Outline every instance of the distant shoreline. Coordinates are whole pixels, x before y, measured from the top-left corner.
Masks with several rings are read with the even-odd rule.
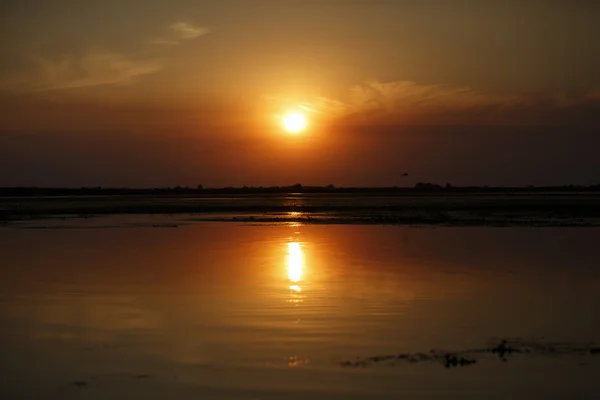
[[[437,184],[419,182],[413,186],[363,187],[338,187],[333,185],[323,186],[307,186],[299,184],[288,186],[276,186],[268,187],[256,186],[205,188],[200,185],[194,188],[181,186],[157,188],[115,188],[93,187],[70,188],[52,187],[0,187],[0,197],[82,196],[110,196],[129,195],[133,196],[170,195],[180,196],[185,195],[201,196],[212,195],[279,195],[302,194],[341,194],[346,195],[357,194],[370,195],[435,194],[535,194],[568,193],[600,193],[600,184],[584,186],[578,185],[548,186],[507,186],[503,187],[479,186],[454,186],[447,184],[443,186]]]

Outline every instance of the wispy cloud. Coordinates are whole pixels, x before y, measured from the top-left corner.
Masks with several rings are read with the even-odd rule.
[[[211,29],[206,27],[196,26],[192,23],[179,21],[181,22],[176,22],[168,26],[166,36],[156,38],[151,40],[151,44],[164,45],[178,45],[185,41],[193,40],[211,33]]]
[[[369,81],[350,88],[345,96],[339,99],[330,99],[322,97],[318,97],[297,102],[297,107],[312,110],[335,119],[342,118],[371,118],[381,120],[414,118],[419,116],[448,114],[479,113],[483,110],[492,111],[511,107],[522,100],[517,96],[497,96],[480,93],[469,88],[446,85],[424,85],[409,81],[395,81],[389,82]],[[285,103],[290,103],[290,99],[282,99]]]
[[[383,83],[375,81],[371,81],[364,84],[356,86],[350,89],[349,109],[353,112],[377,112],[409,115],[414,114],[427,114],[434,113],[472,111],[478,109],[493,109],[509,107],[520,101],[519,96],[504,96],[484,94],[467,87],[459,87],[447,85],[424,85],[409,81],[399,81]]]
[[[41,57],[33,57],[34,68],[26,74],[11,78],[9,86],[37,91],[42,91],[81,88],[113,84],[117,85],[133,83],[139,77],[157,72],[163,67],[158,61],[144,60],[135,60],[121,54],[105,51],[91,51],[79,57],[67,57],[59,59],[52,59]]]
[[[134,83],[138,78],[158,72],[163,68],[163,62],[153,59],[136,59],[124,54],[101,50],[91,50],[82,55],[63,57],[59,59],[39,56],[32,57],[32,69],[28,71],[5,77],[0,80],[0,89],[11,90],[43,91],[82,88],[104,85],[120,85]],[[166,28],[167,32],[166,36],[153,39],[149,43],[160,45],[178,45],[185,41],[189,41],[208,34],[210,30],[205,27],[196,26],[187,22],[175,22]]]
[[[203,27],[198,27],[186,22],[178,22],[171,25],[170,28],[180,39],[185,40],[190,40],[210,33],[210,29]]]
[[[412,81],[395,81],[389,82],[369,81],[350,88],[345,95],[339,99],[315,98],[296,100],[294,106],[309,111],[314,111],[334,121],[369,121],[373,123],[399,124],[412,123],[534,123],[573,119],[582,115],[584,111],[591,115],[591,110],[600,110],[600,92],[596,90],[585,93],[567,95],[505,95],[486,93],[466,87],[447,85],[420,84]],[[280,98],[279,102],[285,104],[294,104],[293,99]]]

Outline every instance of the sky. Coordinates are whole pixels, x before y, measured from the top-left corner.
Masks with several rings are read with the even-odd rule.
[[[0,9],[0,186],[96,186],[113,187],[286,185],[411,186],[420,181],[459,185],[600,184],[600,43],[600,2],[592,0],[497,1],[477,0],[103,0],[3,0]],[[282,128],[282,120],[290,111],[304,115],[308,128],[294,136]]]

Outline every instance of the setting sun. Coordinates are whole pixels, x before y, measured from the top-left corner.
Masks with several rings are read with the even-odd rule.
[[[305,116],[300,113],[295,112],[287,114],[283,117],[283,126],[286,131],[290,133],[298,133],[302,131],[306,128],[307,122]]]

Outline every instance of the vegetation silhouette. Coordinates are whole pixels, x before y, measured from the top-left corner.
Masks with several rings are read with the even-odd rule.
[[[479,186],[454,186],[448,183],[444,186],[435,183],[419,182],[413,186],[363,187],[341,187],[330,184],[326,186],[308,186],[298,183],[288,186],[277,186],[265,187],[261,186],[221,187],[205,188],[201,183],[195,187],[179,186],[155,188],[127,188],[82,187],[78,188],[60,187],[0,187],[0,197],[57,196],[101,196],[124,195],[247,195],[291,194],[295,193],[306,194],[335,194],[394,195],[428,193],[454,193],[469,194],[504,193],[508,194],[517,193],[593,193],[600,192],[600,184],[585,186],[568,185],[560,186],[521,186],[501,187]]]
[[[380,363],[388,363],[393,366],[397,362],[402,361],[413,364],[425,362],[432,362],[441,364],[446,368],[464,367],[475,364],[487,354],[495,355],[501,362],[508,362],[510,356],[514,355],[527,356],[547,356],[580,357],[597,356],[600,352],[598,347],[592,343],[546,342],[541,340],[514,338],[515,339],[490,340],[486,347],[453,351],[431,350],[427,352],[389,354],[367,357],[359,357],[348,360],[336,360],[336,364],[343,367],[350,367],[354,368],[365,367]]]

